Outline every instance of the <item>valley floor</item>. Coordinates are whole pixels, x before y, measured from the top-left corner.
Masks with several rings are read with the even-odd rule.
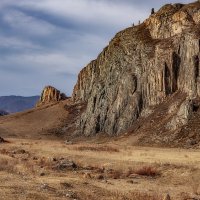
[[[50,199],[54,200],[69,199],[85,200],[90,199],[101,200],[111,199],[115,200],[122,199],[147,200],[162,200],[168,193],[172,200],[193,199],[199,199],[200,187],[200,150],[193,150],[154,148],[127,146],[120,145],[118,141],[97,143],[93,141],[89,142],[78,142],[73,144],[69,142],[41,140],[19,139],[8,138],[9,143],[0,144],[0,199],[15,200],[29,199],[46,200]]]

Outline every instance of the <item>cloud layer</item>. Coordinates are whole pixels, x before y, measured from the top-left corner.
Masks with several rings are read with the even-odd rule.
[[[45,85],[52,85],[70,95],[77,78],[78,71],[97,56],[100,52],[108,43],[115,33],[129,26],[133,23],[144,20],[149,14],[152,7],[157,9],[162,5],[166,3],[173,3],[176,1],[158,0],[141,1],[137,0],[55,0],[0,0],[0,92],[0,96],[13,94],[26,96],[39,94]],[[182,3],[187,3],[192,1],[186,0]]]

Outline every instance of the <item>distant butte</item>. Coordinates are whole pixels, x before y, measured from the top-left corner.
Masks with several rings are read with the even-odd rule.
[[[37,107],[45,104],[58,102],[62,100],[66,100],[67,98],[67,96],[63,93],[62,93],[58,90],[55,88],[51,86],[46,86],[43,90],[41,95],[40,98],[40,99],[36,106],[37,106]]]

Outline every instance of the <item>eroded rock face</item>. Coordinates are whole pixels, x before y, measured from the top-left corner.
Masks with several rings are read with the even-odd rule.
[[[101,132],[106,133],[110,135],[122,133],[132,126],[140,116],[147,117],[153,107],[160,104],[175,93],[179,93],[186,94],[180,108],[177,112],[177,117],[166,125],[173,130],[187,123],[191,111],[190,100],[200,97],[200,73],[199,69],[200,35],[200,1],[186,5],[180,4],[170,5],[166,5],[157,12],[151,16],[140,25],[132,27],[118,33],[100,55],[80,72],[77,83],[74,89],[73,96],[74,102],[87,102],[87,106],[78,123],[81,133],[87,135],[92,135]]]
[[[37,106],[40,106],[45,104],[52,103],[67,99],[66,95],[62,93],[58,90],[55,88],[51,86],[48,86],[44,88],[41,95],[39,102],[38,101]]]

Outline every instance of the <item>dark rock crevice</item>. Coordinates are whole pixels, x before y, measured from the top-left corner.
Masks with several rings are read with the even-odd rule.
[[[195,79],[197,79],[199,76],[199,57],[200,56],[197,55],[193,56],[194,68]]]
[[[179,55],[177,53],[173,52],[173,56],[172,60],[173,58],[172,69],[173,78],[172,91],[173,93],[177,91],[178,89],[178,82],[179,74],[181,63],[181,59]]]
[[[171,82],[171,73],[167,64],[168,63],[165,63],[164,72],[164,78],[165,92],[166,95],[170,95],[172,93]]]

